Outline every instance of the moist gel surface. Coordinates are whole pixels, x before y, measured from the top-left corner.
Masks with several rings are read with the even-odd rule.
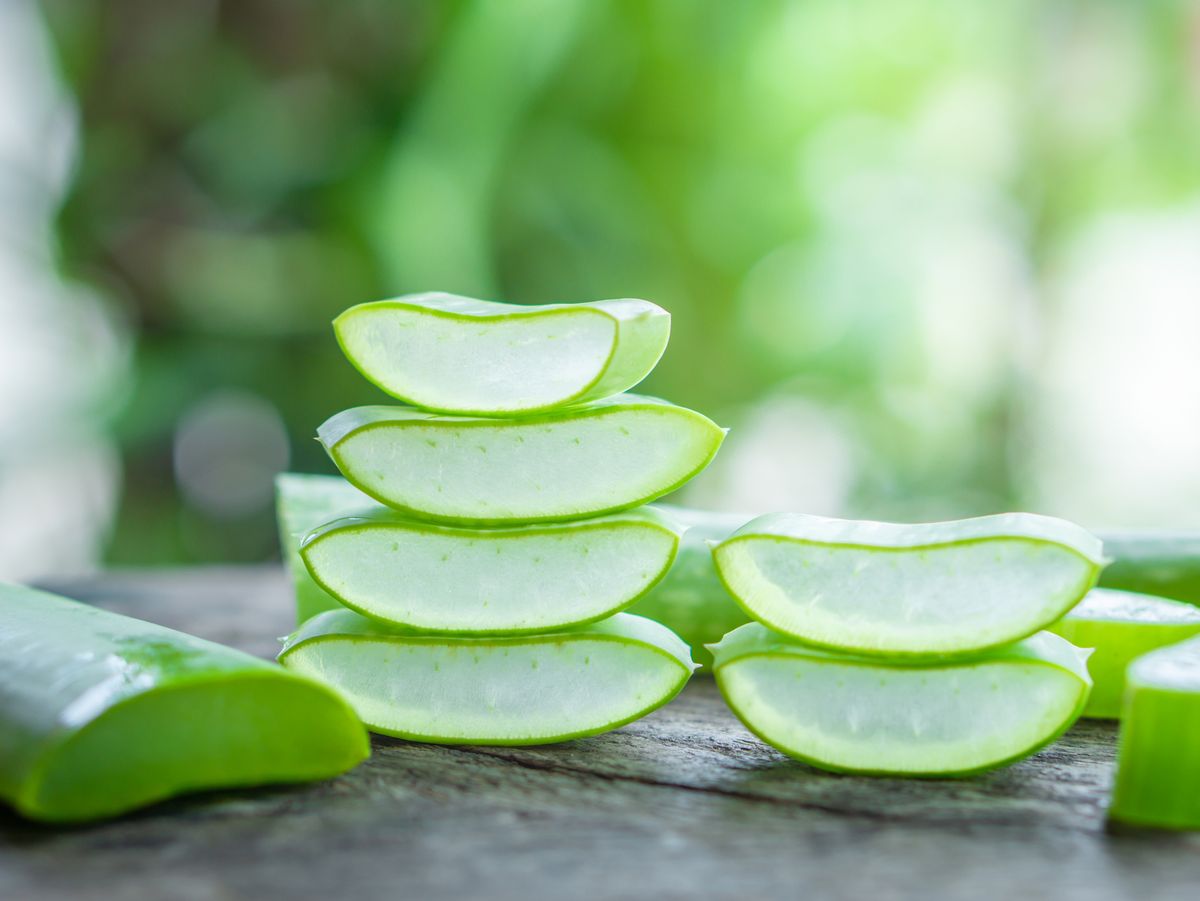
[[[604,732],[644,715],[672,698],[688,680],[693,667],[685,645],[672,632],[652,621],[625,614],[560,633],[526,638],[494,639],[438,638],[387,633],[348,611],[330,611],[312,620],[286,645],[280,659],[287,667],[326,681],[344,694],[373,731],[416,740],[444,743],[538,744]]]

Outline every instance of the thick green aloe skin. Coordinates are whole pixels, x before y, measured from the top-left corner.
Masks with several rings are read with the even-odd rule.
[[[713,549],[718,576],[750,617],[810,645],[861,655],[920,660],[973,654],[1030,636],[1061,617],[1093,587],[1104,562],[1099,540],[1074,523],[1033,514],[1016,513],[937,523],[903,524],[833,519],[799,514],[772,514],[754,519]]]
[[[57,822],[85,821],[116,815],[175,795],[198,790],[324,779],[348,770],[369,755],[366,731],[346,702],[324,686],[237,651],[172,630],[20,586],[0,585],[3,627],[0,631],[0,797],[28,818]]]
[[[1077,646],[1095,649],[1087,664],[1095,685],[1083,716],[1090,718],[1118,719],[1121,715],[1127,669],[1134,660],[1151,651],[1177,643],[1200,634],[1200,609],[1186,603],[1130,592],[1098,588],[1090,592],[1079,605],[1049,629]]]
[[[531,417],[491,418],[444,416],[408,407],[371,406],[348,409],[328,419],[318,430],[318,438],[343,476],[360,491],[409,516],[452,525],[487,526],[567,521],[620,511],[645,504],[680,487],[711,463],[726,432],[701,414],[656,398],[626,394]]]
[[[655,507],[686,528],[675,561],[665,578],[646,595],[629,608],[628,612],[648,617],[665,625],[683,638],[691,648],[693,657],[703,668],[701,672],[711,674],[712,655],[706,646],[717,642],[728,632],[749,621],[748,616],[723,587],[717,575],[712,558],[711,543],[722,541],[755,516],[746,514],[709,512],[662,504]]]
[[[499,303],[441,293],[426,293],[357,305],[343,312],[334,322],[335,334],[347,358],[369,381],[407,404],[442,413],[485,416],[526,415],[612,396],[632,388],[652,370],[664,352],[670,333],[670,313],[645,300],[625,299],[535,306]]]
[[[713,648],[716,680],[729,706],[752,733],[784,753],[825,770],[860,774],[929,777],[964,776],[1000,767],[1032,754],[1057,738],[1073,724],[1084,708],[1091,684],[1086,667],[1086,652],[1047,632],[961,660],[916,665],[825,651],[808,646],[755,622],[735,629]]]
[[[472,638],[400,632],[344,609],[318,614],[287,639],[278,659],[285,667],[327,682],[346,696],[372,731],[411,740],[446,744],[537,745],[596,735],[640,718],[677,696],[695,668],[684,642],[659,623],[624,613],[590,624],[535,636]]]
[[[1116,777],[1109,818],[1132,825],[1184,830],[1200,830],[1200,637],[1157,650],[1137,659],[1128,669],[1126,694],[1123,710]]]
[[[1099,586],[1154,595],[1200,606],[1200,532],[1144,531],[1101,533],[1106,554],[1114,560],[1101,575]]]
[[[615,514],[568,523],[485,529],[444,526],[414,520],[383,508],[333,520],[307,533],[299,553],[314,582],[344,606],[387,625],[430,633],[468,635],[534,634],[597,621],[619,612],[653,589],[670,569],[679,544],[679,527],[649,506]]]

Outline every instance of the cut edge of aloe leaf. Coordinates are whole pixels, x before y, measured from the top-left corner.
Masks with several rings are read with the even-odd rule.
[[[178,683],[123,699],[54,747],[31,774],[12,804],[23,816],[48,822],[83,822],[111,817],[180,796],[198,792],[320,781],[349,770],[370,756],[369,740],[352,709],[328,687],[301,676],[306,686],[296,686],[293,673],[284,672],[278,677],[268,673]],[[132,735],[156,734],[155,743],[161,743],[161,735],[180,730],[171,743],[171,766],[166,766],[166,754],[138,761],[136,781],[119,772],[109,775],[114,782],[145,785],[144,790],[120,796],[90,794],[88,804],[79,804],[81,780],[77,774],[93,768],[99,753],[130,753],[127,739]],[[232,748],[220,763],[220,772],[198,752],[212,733],[226,727],[239,708],[254,720],[256,733],[276,733],[287,740],[244,742],[240,752]],[[300,730],[331,742],[338,730],[358,747],[320,761],[288,761],[288,750]],[[290,706],[297,715],[281,715],[280,708]],[[269,758],[255,756],[274,744]],[[352,733],[343,728],[352,721],[357,726]]]
[[[649,301],[627,298],[568,304],[514,305],[433,292],[359,304],[346,310],[334,320],[335,336],[346,358],[367,380],[398,400],[429,410],[460,415],[484,416],[527,415],[615,395],[637,385],[655,368],[670,339],[670,313]],[[555,352],[554,360],[525,344],[515,351],[509,342],[499,342],[503,352],[515,359],[507,368],[498,362],[495,348],[477,347],[448,358],[446,340],[439,340],[437,354],[426,363],[417,354],[413,369],[429,373],[431,366],[447,366],[453,371],[441,378],[436,371],[424,378],[404,372],[400,362],[415,358],[397,333],[387,338],[359,332],[365,321],[392,313],[418,321],[424,318],[449,333],[472,330],[475,345],[487,340],[486,330],[515,325],[529,331],[551,320],[598,320],[608,336],[596,353],[579,346],[567,354],[560,336],[545,334],[541,343]],[[446,395],[444,387],[474,362],[488,372],[459,390],[460,401]],[[515,372],[507,385],[510,397],[482,403],[498,368]],[[545,393],[546,380],[587,358],[590,365],[555,392]],[[412,335],[428,334],[429,327],[411,327]],[[512,398],[516,391],[524,393],[524,400]],[[543,388],[540,399],[531,386]],[[586,343],[597,344],[593,335]],[[443,390],[430,389],[430,382]]]
[[[0,726],[7,735],[0,745],[0,796],[26,817],[49,822],[82,822],[114,816],[189,792],[312,781],[333,776],[350,769],[370,754],[366,731],[348,702],[328,687],[241,652],[156,625],[20,586],[0,584],[0,604],[5,610],[5,634],[0,636],[0,681],[8,685],[0,702]]]
[[[345,479],[365,495],[412,518],[458,526],[491,526],[561,522],[610,514],[647,504],[678,489],[705,469],[716,455],[728,431],[696,411],[656,398],[633,394],[625,394],[530,417],[513,418],[448,416],[408,407],[384,406],[355,407],[335,414],[318,428],[318,439]],[[375,468],[377,485],[368,484],[356,470],[369,467],[361,460],[353,464],[346,456],[346,443],[373,430],[419,428],[431,435],[440,430],[512,430],[533,437],[538,429],[552,433],[555,426],[586,424],[624,414],[644,414],[677,417],[694,431],[680,438],[687,450],[686,459],[677,466],[661,465],[660,482],[649,479],[639,468],[640,456],[627,472],[607,473],[596,485],[623,484],[635,476],[644,482],[635,493],[584,502],[578,494],[577,480],[569,483],[557,501],[490,513],[450,510],[450,506],[462,508],[464,500],[442,501],[430,496],[419,502],[408,489],[393,485],[390,491],[379,486],[399,478],[394,468]],[[509,485],[516,466],[489,463],[495,470],[487,485]],[[580,465],[586,471],[599,465],[600,461],[633,454],[613,451],[606,454],[591,446],[588,450],[596,459],[583,460]],[[445,453],[430,436],[421,443],[430,445],[428,451],[415,442],[407,450],[411,454],[436,452],[445,472]],[[506,449],[507,456],[525,466],[533,459],[522,435],[522,447]],[[412,472],[427,472],[432,461],[413,457],[409,463]],[[480,445],[483,454],[470,466],[460,463],[463,472],[478,473],[488,445]],[[539,493],[521,486],[507,488],[510,493],[520,494],[522,501]],[[495,500],[477,488],[465,494],[474,502]],[[577,447],[590,444],[576,436],[569,443]],[[566,433],[554,439],[565,446]],[[590,488],[595,495],[603,493],[599,487]],[[627,429],[618,427],[628,437]]]
[[[1005,514],[944,522],[908,524],[832,519],[804,514],[785,513],[763,515],[747,523],[724,541],[714,543],[712,550],[717,578],[749,618],[813,647],[864,657],[894,658],[916,663],[963,658],[1029,638],[1060,618],[1093,587],[1106,561],[1099,540],[1075,523],[1035,514]],[[868,555],[889,563],[934,552],[972,552],[989,545],[1017,544],[1057,549],[1081,563],[1079,575],[1054,598],[1010,626],[994,623],[985,630],[977,617],[950,616],[938,609],[943,622],[921,627],[932,634],[939,626],[945,635],[912,635],[911,616],[903,623],[911,636],[887,635],[893,623],[872,624],[869,641],[863,618],[847,616],[848,589],[866,567],[856,566],[852,572],[832,572],[827,561],[805,564],[804,580],[797,577],[794,565],[786,576],[810,590],[815,572],[831,581],[829,592],[818,592],[817,598],[828,597],[837,603],[822,613],[823,626],[813,625],[815,606],[795,600],[793,587],[782,586],[762,572],[762,564],[746,556],[738,546],[753,542],[806,549],[810,552]],[[896,605],[895,590],[876,588],[876,604],[887,610]],[[954,597],[977,598],[980,592],[974,585],[969,591],[949,592]],[[909,592],[928,607],[929,590]],[[1006,605],[981,606],[983,612],[1008,612]],[[995,565],[1007,573],[1021,570],[998,560]],[[936,586],[941,578],[934,572],[922,578]],[[978,573],[978,566],[960,567],[963,572]],[[885,574],[885,581],[895,582],[893,574]]]
[[[714,676],[729,707],[750,732],[784,754],[821,769],[848,774],[926,778],[964,777],[1000,768],[1034,754],[1060,737],[1076,722],[1086,704],[1091,682],[1086,665],[1088,652],[1051,633],[1041,632],[1024,640],[962,660],[917,665],[879,658],[842,654],[808,646],[757,623],[749,623],[732,631],[716,644],[708,646],[714,657]],[[895,745],[877,751],[878,764],[834,759],[825,748],[824,754],[814,747],[798,747],[793,740],[800,735],[785,739],[745,710],[745,698],[734,697],[742,688],[731,685],[729,675],[739,663],[764,660],[846,668],[838,688],[844,687],[844,675],[854,674],[884,686],[886,677],[916,678],[952,674],[961,682],[961,677],[982,668],[1013,665],[1049,669],[1070,678],[1074,699],[1064,693],[1062,717],[1055,717],[1055,727],[1031,735],[1029,741],[1006,749],[997,748],[992,757],[958,765],[906,767],[884,764],[886,756],[896,757]],[[865,695],[856,689],[847,705],[835,705],[832,716],[836,719],[856,717],[852,703]],[[932,691],[928,711],[944,713],[946,693],[941,688]],[[1014,693],[1015,707],[1028,703],[1024,692]],[[788,723],[813,720],[811,709],[803,717],[796,715]],[[893,704],[886,707],[889,714],[900,708]],[[828,701],[832,694],[825,690],[821,697]],[[897,693],[912,695],[906,686]],[[792,694],[800,690],[793,684]]]
[[[523,746],[555,743],[604,733],[640,719],[672,700],[688,682],[695,667],[686,644],[665,626],[643,617],[619,613],[607,619],[562,631],[522,637],[473,638],[411,634],[388,629],[344,608],[319,614],[286,639],[278,658],[281,664],[328,682],[349,700],[371,731],[403,739],[438,744],[494,746]],[[432,672],[445,673],[447,666],[478,665],[479,650],[500,650],[506,659],[511,651],[545,647],[552,651],[583,642],[648,652],[654,660],[669,664],[676,677],[648,702],[601,722],[528,735],[499,735],[494,723],[491,735],[485,728],[467,735],[467,730],[441,730],[410,728],[372,716],[367,704],[387,708],[390,702],[361,697],[361,679],[353,676],[349,685],[344,675],[336,673],[337,664],[325,659],[306,660],[303,652],[342,642],[353,646],[348,658],[356,666],[363,666],[371,643],[416,651],[423,649],[445,650],[450,663],[433,662]],[[553,682],[541,693],[531,685],[540,667],[533,660],[529,669],[522,668],[509,701],[524,704],[540,699],[566,681]],[[479,704],[483,686],[492,694],[487,703],[495,710],[498,680],[469,674],[457,677],[474,703]],[[394,680],[397,653],[388,659],[392,665],[377,662],[367,666],[367,674],[377,674],[380,681]],[[567,661],[561,665],[562,674],[575,676],[574,685],[579,686],[579,661]],[[629,675],[627,663],[611,667],[616,675]],[[509,715],[527,725],[531,714],[523,709],[520,714]],[[601,677],[589,676],[586,684],[606,688]],[[463,706],[450,704],[450,716],[463,715]],[[413,703],[411,683],[404,700]],[[478,709],[467,712],[469,716],[481,716]],[[587,705],[576,705],[574,709],[593,709]],[[588,666],[589,653],[582,662]]]
[[[1187,603],[1145,594],[1114,589],[1094,588],[1084,597],[1083,601],[1047,629],[1078,646],[1094,649],[1087,664],[1094,683],[1084,717],[1100,719],[1120,719],[1127,667],[1136,659],[1156,649],[1177,643],[1200,634],[1200,610]]]
[[[387,508],[337,519],[312,529],[300,542],[299,552],[303,565],[317,586],[342,606],[392,628],[446,636],[475,637],[534,635],[594,623],[626,609],[650,593],[669,572],[679,550],[681,529],[666,516],[650,507],[640,507],[601,517],[561,523],[522,525],[485,529],[452,526],[407,518]],[[593,578],[584,580],[589,587],[606,574],[619,570],[629,589],[599,607],[588,608],[574,599],[589,589],[573,589],[554,573],[540,576],[548,597],[525,602],[551,614],[528,625],[506,625],[495,613],[497,597],[482,599],[480,584],[450,583],[449,573],[421,572],[417,567],[430,565],[435,552],[445,564],[458,543],[460,555],[470,551],[460,545],[496,545],[496,556],[528,540],[583,538],[591,533],[625,531],[633,533],[652,531],[669,537],[669,545],[656,569],[648,578],[629,569],[628,559],[594,560],[597,547],[570,547],[568,551],[588,555]],[[346,584],[365,568],[349,566],[339,588],[316,552],[331,540],[360,541],[371,531],[394,535],[390,548],[371,554],[371,565],[378,568],[389,551],[399,553],[407,535],[442,542],[441,550],[423,549],[412,556],[422,559],[393,564],[401,569],[390,576],[373,570],[370,577],[383,579],[389,585],[353,590]],[[450,595],[439,602],[412,597],[405,602],[411,606],[407,617],[386,605],[400,603],[400,587],[409,578],[421,585],[434,585]],[[507,564],[519,570],[512,581],[531,582],[539,563],[558,552],[545,548],[536,555]],[[451,619],[462,620],[467,612],[481,617],[488,606],[493,623],[470,627],[448,624]],[[488,552],[487,568],[479,567],[491,592],[497,591],[496,565]],[[576,613],[567,618],[553,614],[570,604]],[[414,615],[411,605],[427,604],[426,616]],[[519,593],[514,586],[509,596],[515,598]]]
[[[1135,826],[1180,830],[1200,830],[1200,697],[1200,638],[1195,638],[1157,650],[1136,659],[1128,668],[1126,694],[1122,711],[1115,781],[1108,818]]]

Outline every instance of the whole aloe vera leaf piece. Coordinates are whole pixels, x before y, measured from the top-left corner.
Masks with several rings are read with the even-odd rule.
[[[370,753],[365,730],[348,704],[326,687],[238,651],[159,626],[16,585],[0,584],[0,797],[27,817],[49,821],[82,821],[111,816],[188,791],[323,779],[352,768]]]
[[[969,654],[1024,638],[1060,618],[1092,588],[1104,563],[1099,540],[1080,527],[1065,521],[1032,514],[1016,513],[939,523],[901,524],[840,520],[800,514],[773,514],[751,521],[713,549],[716,568],[726,587],[753,619],[811,644],[850,653],[918,658]]]
[[[1177,643],[1200,634],[1200,609],[1185,603],[1132,592],[1096,588],[1087,594],[1082,602],[1048,629],[1078,646],[1095,650],[1087,662],[1094,686],[1083,717],[1116,719],[1120,717],[1127,669],[1133,660],[1153,650]]]
[[[337,414],[321,426],[317,436],[345,478],[372,498],[414,517],[462,525],[493,525],[561,521],[608,513],[644,504],[679,487],[707,466],[723,441],[724,431],[699,413],[653,398],[625,395],[534,417],[506,419],[441,416],[406,407],[359,407]]]
[[[529,414],[619,394],[640,382],[654,367],[667,347],[671,315],[653,303],[633,298],[580,303],[530,306],[491,302],[442,293],[425,293],[357,305],[343,312],[334,322],[335,334],[347,358],[368,379],[390,395],[418,407],[441,412],[472,415]]]
[[[548,743],[602,733],[639,718],[670,700],[682,689],[694,668],[686,645],[668,629],[648,619],[625,614],[567,630],[537,636],[477,638],[421,635],[389,629],[347,609],[320,613],[287,639],[278,659],[286,668],[326,681],[348,699],[372,731],[418,741],[452,744],[526,745]]]
[[[276,476],[276,511],[282,557],[294,591],[298,624],[324,610],[338,608],[338,603],[312,579],[299,554],[300,542],[311,531],[326,522],[341,517],[385,509],[337,476],[282,473]]]
[[[454,527],[421,522],[381,508],[374,512],[333,520],[306,535],[299,552],[314,582],[347,607],[386,624],[422,631],[466,635],[529,634],[583,624],[610,616],[633,603],[662,579],[674,559],[679,542],[679,528],[651,508],[640,508],[597,518],[566,523],[487,529]]]
[[[1155,595],[1200,606],[1200,531],[1124,531],[1101,534],[1106,552],[1113,560],[1100,577],[1099,586]]]
[[[1090,689],[1085,652],[1047,632],[964,660],[916,665],[827,652],[803,644],[752,622],[733,631],[712,648],[716,681],[730,708],[753,733],[782,752],[827,770],[883,775],[926,776],[964,775],[996,768],[1031,754],[1061,735],[1081,715]]]
[[[712,660],[711,654],[705,646],[717,642],[729,631],[749,621],[747,614],[732,598],[721,583],[714,566],[710,542],[722,541],[755,516],[748,514],[711,512],[663,504],[654,506],[686,529],[674,562],[665,578],[629,608],[628,612],[654,619],[674,631],[691,647],[692,657],[709,672]]]
[[[1108,817],[1135,825],[1200,831],[1200,638],[1193,638],[1179,644],[1156,650],[1137,659],[1127,670],[1127,688],[1122,713],[1116,779]]]

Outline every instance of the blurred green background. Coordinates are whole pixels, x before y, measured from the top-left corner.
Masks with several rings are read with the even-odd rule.
[[[276,470],[333,471],[311,436],[328,414],[382,397],[340,358],[328,321],[345,306],[430,288],[524,303],[636,296],[665,305],[675,316],[669,352],[642,389],[700,409],[733,430],[716,464],[675,499],[725,509],[782,509],[914,520],[1027,507],[1094,525],[1200,525],[1200,7],[1195,3],[774,0],[763,2],[520,0],[433,2],[277,0],[9,0],[0,6],[0,492],[0,574],[23,579],[95,566],[268,559],[274,552],[270,478]]]

